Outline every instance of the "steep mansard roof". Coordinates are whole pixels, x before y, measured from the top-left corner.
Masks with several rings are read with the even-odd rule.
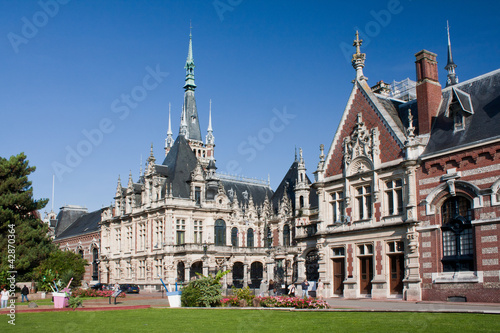
[[[299,178],[298,169],[298,162],[299,161],[295,160],[290,167],[271,199],[275,213],[279,209],[279,205],[281,200],[286,192],[287,196],[291,201],[292,206],[292,210],[295,211],[296,204],[295,191],[295,186],[298,182]],[[318,203],[317,195],[315,190],[311,190],[309,193],[309,199],[310,207],[317,207]],[[306,174],[306,181],[308,185],[311,185],[311,182],[308,176]]]
[[[460,147],[464,147],[485,140],[496,138],[500,137],[500,69],[458,84],[447,87],[442,91],[442,102],[436,119],[431,130],[431,135],[423,156],[433,154]],[[464,109],[464,130],[455,130],[454,119],[452,114],[449,110],[452,103],[457,103],[460,107]]]
[[[174,143],[174,144],[165,158],[162,164],[165,167],[157,167],[156,170],[161,174],[168,177],[172,185],[172,193],[173,197],[190,198],[190,186],[188,182],[190,179],[192,171],[196,168],[198,161],[195,155],[184,136],[179,135]]]
[[[89,213],[85,214],[76,219],[66,230],[56,237],[55,241],[56,240],[77,236],[97,231],[99,230],[99,223],[101,220],[101,214],[104,209],[100,209]]]
[[[87,209],[79,206],[63,206],[60,210],[56,218],[55,235],[58,236],[66,230],[70,226],[80,217],[88,213]]]
[[[240,203],[248,203],[251,196],[255,205],[262,205],[267,197],[270,199],[272,197],[273,193],[269,186],[265,185],[251,183],[243,181],[231,180],[226,179],[222,179],[221,182],[228,197],[232,202],[234,199],[236,197]]]

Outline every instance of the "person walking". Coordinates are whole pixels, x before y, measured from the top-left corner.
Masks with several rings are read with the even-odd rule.
[[[25,298],[27,303],[28,302],[29,302],[28,298],[29,290],[27,286],[25,284],[21,291],[22,299],[21,303],[22,301],[23,303]]]
[[[274,281],[271,279],[269,282],[268,290],[269,296],[274,296],[274,289],[275,289],[274,285]]]
[[[309,297],[308,292],[309,284],[306,278],[302,283],[301,285],[302,289],[302,296],[303,298],[307,298]]]
[[[3,290],[1,292],[1,299],[0,297],[1,303],[1,308],[5,308],[7,307],[7,303],[9,298],[9,292],[5,289],[7,288],[3,288]]]
[[[322,300],[323,300],[323,296],[324,284],[321,280],[322,279],[318,279],[317,287],[316,289],[316,293],[317,299]]]

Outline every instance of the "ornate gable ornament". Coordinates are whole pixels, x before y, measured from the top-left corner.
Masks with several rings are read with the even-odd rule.
[[[198,162],[196,167],[191,174],[191,180],[194,181],[204,181],[204,172],[202,167],[200,163],[199,164]]]
[[[347,169],[355,159],[360,158],[351,169],[351,174],[365,171],[372,169],[379,156],[379,133],[378,128],[375,127],[370,130],[366,128],[365,124],[362,120],[362,114],[358,113],[357,118],[357,122],[351,135],[344,138],[343,143],[343,150],[345,169]],[[366,159],[370,161],[372,164],[366,163]]]

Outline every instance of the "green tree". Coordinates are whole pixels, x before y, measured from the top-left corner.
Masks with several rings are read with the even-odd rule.
[[[35,167],[29,166],[29,162],[23,152],[8,159],[0,157],[0,271],[18,271],[18,281],[25,280],[31,280],[33,269],[38,266],[52,252],[56,249],[47,235],[48,227],[40,220],[37,211],[45,207],[49,199],[34,200],[32,184],[28,179],[28,175],[35,171]],[[9,249],[9,239],[16,239]],[[9,261],[15,254],[15,262]],[[13,234],[16,238],[8,237]]]
[[[199,278],[189,282],[187,286],[182,289],[181,300],[183,306],[192,307],[212,307],[220,304],[222,297],[221,293],[222,293],[220,280],[225,275],[230,272],[228,269],[226,272],[218,271],[215,277],[211,275],[205,276],[198,273]]]
[[[60,278],[63,287],[65,287],[72,277],[73,279],[71,285],[72,287],[76,287],[80,286],[85,272],[85,266],[88,264],[86,259],[82,259],[80,255],[70,251],[63,251],[58,249],[50,254],[35,270],[35,279],[39,282],[43,281],[44,276],[47,278],[46,272],[50,270],[58,274],[58,278]]]

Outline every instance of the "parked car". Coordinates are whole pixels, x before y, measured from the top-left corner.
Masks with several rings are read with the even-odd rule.
[[[105,284],[99,283],[97,283],[91,287],[91,289],[98,290],[107,290],[108,286]]]
[[[139,293],[140,289],[139,289],[138,285],[132,284],[121,284],[119,289],[126,293]]]

